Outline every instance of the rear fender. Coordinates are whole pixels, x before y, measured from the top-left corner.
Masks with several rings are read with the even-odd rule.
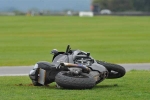
[[[37,83],[40,83],[38,82],[40,73],[39,74],[40,70],[41,69],[45,70],[45,80],[44,78],[45,82],[44,85],[45,83],[45,85],[50,83],[53,82],[54,82],[56,74],[61,71],[59,70],[61,69],[57,69],[55,65],[45,61],[41,61],[43,62],[39,62],[35,64],[34,68],[30,71],[29,76],[31,80]]]

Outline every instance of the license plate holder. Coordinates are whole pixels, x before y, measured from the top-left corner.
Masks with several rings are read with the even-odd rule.
[[[37,75],[39,75],[38,79],[38,83],[42,84],[43,86],[45,82],[46,71],[45,70],[40,68],[39,70],[39,74]]]

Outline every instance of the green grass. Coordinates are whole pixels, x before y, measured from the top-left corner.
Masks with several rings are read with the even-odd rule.
[[[104,16],[89,18],[85,17],[81,18],[77,16],[73,17],[59,16],[60,17],[52,16],[47,16],[43,17],[39,16],[32,17],[22,16],[16,16],[12,17],[6,16],[0,16],[0,66],[5,66],[28,65],[32,65],[38,61],[44,60],[47,61],[51,61],[52,55],[48,54],[53,48],[57,48],[60,51],[64,51],[68,43],[71,45],[73,49],[80,49],[86,51],[91,52],[92,56],[97,59],[115,63],[140,63],[149,62],[150,56],[150,17],[134,17],[120,16],[122,17],[114,16]]]
[[[133,70],[129,72],[122,78],[111,80],[105,80],[101,83],[96,86],[92,89],[82,90],[72,90],[62,89],[58,89],[55,87],[55,83],[51,84],[48,86],[40,87],[36,87],[31,85],[31,82],[28,76],[16,76],[10,77],[6,76],[0,77],[0,85],[1,89],[0,90],[0,94],[1,100],[149,100],[150,96],[150,85],[149,87],[150,81],[150,71],[139,71]]]

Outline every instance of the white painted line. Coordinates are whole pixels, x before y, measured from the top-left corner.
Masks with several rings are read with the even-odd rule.
[[[30,74],[5,74],[1,75],[0,73],[0,76],[28,76]]]

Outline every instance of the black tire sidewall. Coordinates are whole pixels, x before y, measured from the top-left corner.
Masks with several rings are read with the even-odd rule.
[[[95,81],[93,77],[88,74],[84,73],[81,73],[89,77],[85,78],[83,78],[77,77],[79,78],[73,77],[72,77],[64,75],[64,73],[67,73],[67,71],[62,71],[58,73],[55,78],[55,82],[60,86],[64,88],[71,89],[90,89],[94,87],[96,82]]]
[[[114,64],[101,61],[97,61],[97,63],[103,65],[109,72],[109,74],[107,78],[110,79],[123,77],[125,74],[126,73],[125,68],[117,64]],[[115,74],[109,71],[114,71],[119,73]]]

